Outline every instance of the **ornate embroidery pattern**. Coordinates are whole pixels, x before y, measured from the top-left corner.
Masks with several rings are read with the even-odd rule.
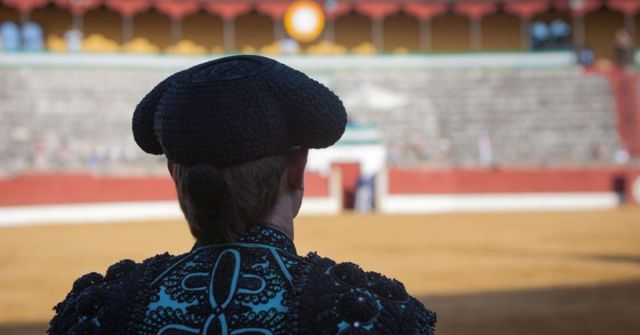
[[[56,314],[51,323],[50,334],[74,334],[199,335],[222,334],[226,335],[331,334],[408,334],[433,335],[437,316],[407,294],[402,283],[373,272],[364,272],[357,264],[335,262],[312,253],[304,258],[297,256],[293,243],[281,232],[265,226],[256,226],[236,243],[200,246],[196,245],[192,251],[182,256],[158,255],[138,264],[130,260],[125,260],[111,266],[104,277],[96,273],[90,273],[78,279],[64,301],[55,306]]]
[[[144,322],[149,334],[167,335],[190,334],[262,334],[266,335],[285,333],[288,322],[289,299],[292,277],[290,271],[297,263],[290,258],[296,253],[290,241],[280,233],[274,232],[264,227],[260,227],[237,243],[199,247],[177,261],[151,282],[151,296],[145,312]]]
[[[307,258],[309,262],[304,274],[296,288],[296,303],[290,312],[299,316],[293,323],[297,334],[337,334],[341,335],[352,334],[369,334],[390,335],[401,334],[432,335],[437,316],[423,307],[421,303],[409,296],[401,283],[374,272],[364,272],[358,265],[351,263],[338,263],[311,253]]]

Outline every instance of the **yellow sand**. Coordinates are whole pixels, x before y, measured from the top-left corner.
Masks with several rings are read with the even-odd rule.
[[[469,214],[391,216],[346,214],[336,217],[305,217],[297,219],[295,241],[301,254],[315,249],[322,255],[341,261],[355,261],[366,269],[378,271],[403,281],[410,293],[419,297],[458,296],[560,287],[587,287],[640,281],[640,208],[631,207],[618,210],[585,212],[553,213]],[[69,225],[5,228],[0,229],[0,324],[28,322],[45,323],[51,316],[51,307],[66,295],[74,279],[84,273],[92,271],[104,272],[109,265],[123,258],[131,258],[138,261],[160,252],[182,253],[190,249],[192,241],[184,222],[146,222],[90,225]]]

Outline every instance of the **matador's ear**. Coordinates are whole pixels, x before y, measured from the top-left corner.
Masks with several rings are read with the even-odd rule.
[[[137,105],[133,116],[132,127],[134,138],[139,147],[146,152],[152,154],[159,155],[164,153],[163,149],[156,136],[154,126],[155,115],[169,79],[167,78],[150,91]]]

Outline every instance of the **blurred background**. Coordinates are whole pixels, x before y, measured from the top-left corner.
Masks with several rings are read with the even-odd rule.
[[[640,334],[640,91],[636,48],[640,42],[640,0],[353,0],[349,1],[203,0],[0,0],[0,334],[43,334],[55,303],[63,299],[75,278],[89,271],[104,272],[110,264],[127,257],[139,261],[166,250],[176,254],[188,251],[193,243],[179,210],[164,158],[145,154],[134,144],[130,120],[136,104],[155,84],[176,71],[212,59],[238,53],[264,54],[301,70],[334,90],[343,100],[350,118],[346,133],[334,147],[310,152],[302,214],[296,221],[296,244],[301,254],[313,250],[339,261],[352,261],[405,282],[408,291],[439,314],[439,334]]]

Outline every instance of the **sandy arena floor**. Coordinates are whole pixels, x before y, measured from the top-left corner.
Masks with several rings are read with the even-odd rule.
[[[410,292],[439,314],[438,334],[640,334],[640,207],[611,211],[559,213],[463,214],[420,216],[345,215],[337,217],[305,217],[297,220],[295,241],[300,254],[316,249],[322,255],[341,261],[350,260],[361,264],[365,269],[379,271],[403,281]],[[97,225],[44,226],[0,229],[0,334],[42,334],[50,317],[52,306],[66,294],[75,278],[89,271],[104,272],[109,265],[123,258],[140,260],[160,252],[182,253],[191,247],[192,241],[183,222],[147,222]]]

